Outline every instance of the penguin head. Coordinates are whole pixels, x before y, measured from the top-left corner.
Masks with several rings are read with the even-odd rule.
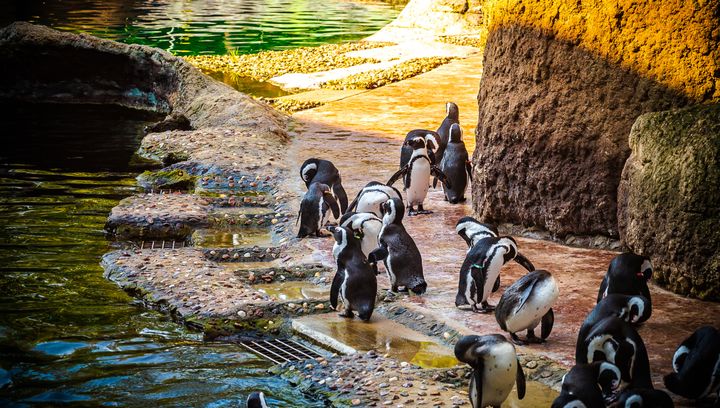
[[[578,396],[570,394],[561,394],[552,402],[551,408],[587,408],[587,406],[582,402]]]
[[[333,235],[335,242],[333,246],[333,257],[337,260],[342,253],[348,249],[354,249],[361,250],[360,239],[357,237],[352,229],[347,227],[342,227],[328,226],[327,228]]]
[[[452,119],[456,121],[459,121],[459,109],[457,105],[453,102],[447,102],[446,105],[446,117],[450,119]]]
[[[484,224],[470,216],[464,216],[456,223],[456,233],[462,237],[470,248],[472,246],[478,241],[483,238],[491,237],[495,237],[498,233],[496,228],[489,224]]]
[[[611,399],[616,391],[619,389],[621,382],[621,373],[618,367],[611,363],[605,361],[597,362],[591,364],[597,368],[597,384],[599,385],[605,399]]]
[[[413,149],[413,150],[424,149],[426,148],[426,141],[424,137],[415,137],[405,141],[404,144],[405,145]]]
[[[638,295],[629,297],[626,310],[628,315],[620,317],[622,318],[630,323],[637,324],[645,321],[651,316],[651,304],[649,300],[643,296]]]
[[[668,394],[662,390],[654,389],[645,389],[637,388],[635,389],[627,389],[622,392],[618,399],[616,406],[619,408],[641,408],[650,407],[657,408],[674,407],[674,403]]]
[[[449,141],[453,143],[458,143],[462,142],[462,131],[459,124],[455,123],[451,125],[449,133]]]
[[[463,336],[456,344],[454,350],[455,355],[458,360],[466,363],[475,368],[482,359],[485,354],[490,353],[493,348],[500,345],[507,344],[514,350],[514,346],[505,339],[502,335],[495,334],[480,336],[475,335]]]
[[[404,205],[400,199],[396,198],[391,198],[381,205],[381,212],[383,216],[383,222],[385,225],[394,224],[401,224],[404,216]]]
[[[510,236],[505,236],[500,238],[498,243],[507,247],[507,251],[504,255],[504,264],[515,258],[518,252],[517,245],[516,241]]]
[[[248,397],[246,403],[248,408],[269,408],[265,400],[264,392],[252,392]]]
[[[308,188],[311,183],[317,172],[318,165],[319,159],[314,158],[310,158],[305,161],[302,165],[300,170],[300,174],[302,179],[305,183]]]
[[[426,144],[427,149],[430,151],[437,150],[439,146],[439,143],[437,137],[438,137],[437,133],[428,131],[428,133],[426,133],[424,137]]]
[[[616,278],[640,281],[646,282],[652,278],[653,270],[651,260],[647,257],[632,253],[626,252],[615,257],[611,262],[608,273],[612,275]]]

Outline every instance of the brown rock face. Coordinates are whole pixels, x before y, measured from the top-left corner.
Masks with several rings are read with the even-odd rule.
[[[561,40],[549,31],[507,24],[492,30],[489,36],[485,54],[484,72],[478,97],[479,115],[474,156],[473,206],[475,211],[482,219],[493,222],[509,222],[543,227],[560,237],[570,233],[585,235],[599,234],[617,237],[617,188],[624,163],[629,154],[627,136],[635,119],[642,113],[684,106],[690,101],[685,96],[633,71],[613,63],[568,41]]]
[[[630,135],[631,154],[625,165],[618,193],[618,222],[623,242],[635,252],[652,258],[656,280],[676,292],[704,299],[720,300],[720,105],[709,105],[643,115],[635,122]]]

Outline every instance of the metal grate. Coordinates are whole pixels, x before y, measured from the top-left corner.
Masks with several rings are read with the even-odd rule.
[[[141,241],[140,245],[140,249],[173,249],[182,248],[186,246],[185,241],[166,241]]]
[[[315,359],[322,358],[321,355],[297,342],[287,339],[276,339],[267,341],[246,341],[239,344],[252,352],[257,354],[277,364],[293,361],[299,361],[309,359]]]

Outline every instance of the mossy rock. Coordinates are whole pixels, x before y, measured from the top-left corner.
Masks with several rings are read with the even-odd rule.
[[[157,171],[146,171],[140,174],[137,178],[138,184],[143,188],[147,190],[161,190],[165,189],[172,190],[190,190],[194,188],[197,177],[192,175],[185,171],[180,169],[165,169]]]

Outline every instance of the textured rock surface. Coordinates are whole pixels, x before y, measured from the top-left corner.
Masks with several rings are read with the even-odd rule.
[[[623,165],[629,154],[627,138],[634,120],[643,113],[681,107],[691,103],[720,101],[720,21],[717,17],[717,3],[619,2],[579,2],[563,0],[508,1],[489,1],[485,6],[489,31],[479,95],[479,118],[477,132],[477,147],[474,157],[476,177],[473,187],[474,209],[481,218],[496,222],[510,222],[545,228],[560,238],[569,234],[618,236],[616,215],[617,189]]]
[[[633,126],[630,138],[632,153],[624,168],[618,194],[619,198],[618,218],[621,236],[625,244],[635,252],[652,258],[656,280],[676,292],[706,299],[720,300],[720,105],[710,105],[642,115]]]

